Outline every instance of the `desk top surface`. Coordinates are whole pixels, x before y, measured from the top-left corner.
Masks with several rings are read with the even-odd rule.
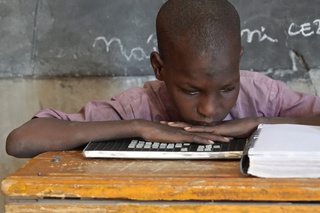
[[[6,196],[51,197],[119,199],[146,200],[219,200],[246,201],[320,201],[320,179],[285,179],[265,178],[245,177],[240,172],[239,161],[209,160],[127,160],[105,159],[85,159],[80,151],[72,151],[68,152],[50,152],[42,154],[32,159],[24,166],[6,178],[2,182],[2,191]]]

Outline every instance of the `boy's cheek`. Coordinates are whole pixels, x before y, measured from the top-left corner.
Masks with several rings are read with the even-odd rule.
[[[177,108],[178,108],[178,109],[180,116],[182,116],[184,120],[188,121],[193,120],[195,119],[197,110],[196,106],[191,104],[187,102],[180,102],[180,103]]]

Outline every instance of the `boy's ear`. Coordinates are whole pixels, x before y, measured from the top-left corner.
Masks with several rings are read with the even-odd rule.
[[[157,52],[152,52],[150,56],[150,61],[154,71],[155,76],[158,80],[162,81],[163,79],[163,65],[164,63],[159,53]]]

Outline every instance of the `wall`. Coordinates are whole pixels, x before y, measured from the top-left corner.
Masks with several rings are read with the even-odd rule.
[[[93,2],[89,0],[41,0],[34,0],[24,1],[12,0],[10,1],[0,1],[0,27],[1,45],[4,51],[0,51],[0,77],[43,77],[116,76],[140,76],[153,75],[149,63],[149,55],[151,51],[157,50],[157,42],[155,32],[155,20],[157,12],[164,0],[139,0],[134,1],[120,0],[97,0]],[[242,44],[246,48],[241,63],[241,68],[272,72],[278,70],[298,69],[305,71],[320,67],[320,19],[319,14],[320,2],[316,0],[261,0],[257,1],[249,0],[231,0],[239,12],[241,19],[241,26]],[[283,80],[290,80],[291,76],[287,74]]]
[[[0,127],[0,179],[4,178],[24,164],[27,159],[16,159],[5,154],[5,140],[10,131],[31,118],[34,113],[42,108],[49,107],[68,112],[75,112],[89,100],[109,98],[113,95],[133,86],[140,85],[144,82],[153,78],[148,59],[148,53],[156,48],[154,29],[154,23],[155,13],[164,1],[160,0],[121,1],[105,0],[72,0],[68,1],[60,0],[38,0],[20,1],[16,0],[0,1],[0,119],[2,123]],[[320,18],[319,14],[320,2],[315,0],[296,0],[274,1],[233,0],[242,18],[242,41],[245,48],[245,53],[241,66],[243,68],[256,70],[284,82],[294,89],[304,92],[319,94],[320,90],[320,55]],[[0,212],[3,212],[4,197],[0,196]]]

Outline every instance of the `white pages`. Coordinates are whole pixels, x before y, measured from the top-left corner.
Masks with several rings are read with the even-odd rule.
[[[249,174],[260,177],[285,178],[320,178],[320,126],[297,125],[291,124],[261,124],[251,138],[249,142],[248,146],[245,150],[243,158],[241,161],[241,171],[245,174]]]

